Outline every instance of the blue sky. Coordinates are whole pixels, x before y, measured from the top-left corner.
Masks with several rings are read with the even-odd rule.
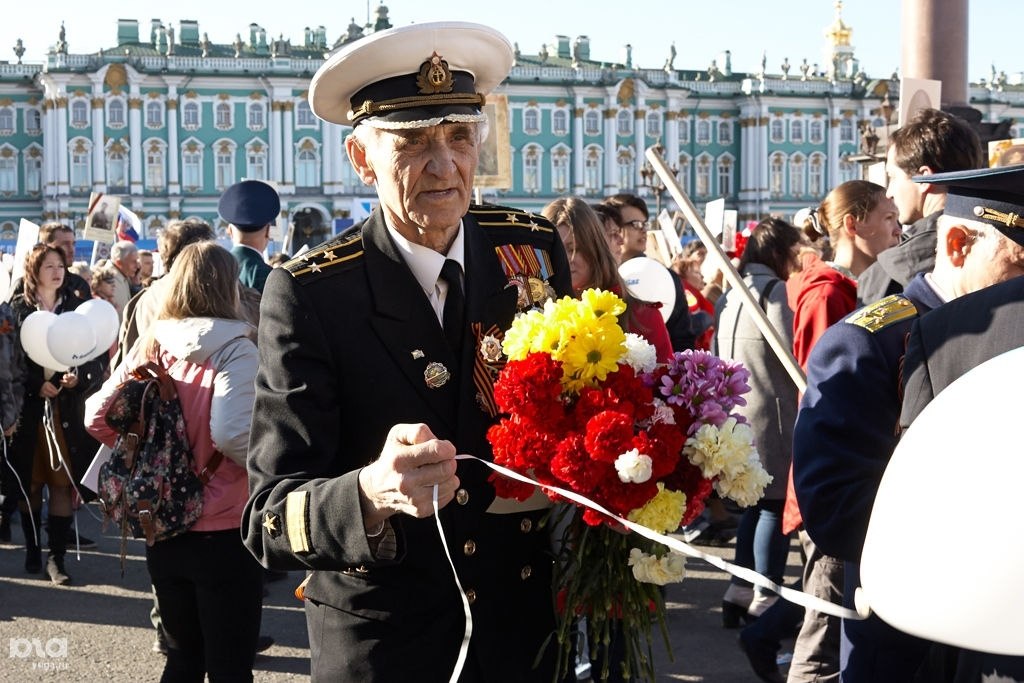
[[[763,50],[767,53],[768,70],[776,72],[786,56],[792,64],[821,62],[825,40],[823,33],[834,17],[834,0],[717,0],[661,0],[657,2],[613,2],[609,0],[518,0],[506,3],[481,0],[474,4],[449,0],[391,0],[387,3],[393,25],[447,19],[483,22],[500,29],[526,53],[534,53],[557,34],[590,36],[593,60],[621,61],[624,44],[631,43],[636,66],[661,68],[674,40],[677,51],[676,68],[703,69],[725,49],[731,50],[734,71],[757,71]],[[248,0],[244,3],[212,3],[207,0],[178,0],[173,3],[139,0],[129,3],[100,2],[84,5],[78,0],[48,0],[44,12],[19,12],[0,24],[0,59],[15,60],[12,48],[17,37],[25,40],[27,61],[41,61],[48,47],[56,41],[62,18],[66,23],[71,52],[92,52],[115,44],[118,17],[138,19],[144,33],[154,17],[177,27],[179,19],[195,19],[213,42],[230,43],[237,32],[246,35],[250,22],[259,23],[272,36],[282,35],[301,42],[304,27],[324,25],[332,43],[354,17],[360,24],[373,15],[380,0],[339,3]],[[900,65],[900,0],[844,0],[843,18],[854,29],[853,43],[864,70],[872,77],[886,77]],[[973,82],[989,75],[991,65],[1011,73],[1024,71],[1024,58],[1013,39],[993,39],[992,26],[1024,26],[1024,0],[970,0],[969,76]]]

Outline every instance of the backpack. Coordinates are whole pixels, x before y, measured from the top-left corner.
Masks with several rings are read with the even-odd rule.
[[[104,417],[107,424],[120,435],[107,462],[102,465],[99,474],[99,496],[105,521],[120,525],[122,540],[122,574],[128,531],[135,538],[145,538],[148,546],[184,533],[199,519],[202,511],[203,487],[212,477],[223,457],[219,450],[215,452],[208,465],[200,472],[196,472],[183,414],[174,383],[164,367],[153,361],[134,369],[120,386]]]

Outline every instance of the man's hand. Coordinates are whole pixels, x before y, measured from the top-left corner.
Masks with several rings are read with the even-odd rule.
[[[64,373],[61,380],[61,388],[66,388],[70,389],[75,387],[78,382],[78,377],[76,373],[72,373]]]
[[[360,470],[359,478],[364,524],[367,531],[373,532],[389,517],[398,512],[421,518],[429,517],[433,512],[432,501],[432,487],[438,484],[438,505],[442,507],[452,500],[460,482],[456,475],[455,446],[449,441],[438,440],[425,424],[398,424],[391,429],[379,459]]]
[[[40,397],[45,398],[55,398],[59,393],[60,389],[49,381],[44,381],[41,386],[39,393]]]

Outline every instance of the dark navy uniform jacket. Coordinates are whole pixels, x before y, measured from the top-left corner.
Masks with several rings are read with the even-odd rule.
[[[461,357],[451,351],[433,308],[390,237],[379,209],[360,225],[270,273],[262,299],[259,338],[260,360],[249,457],[250,497],[242,523],[246,545],[266,567],[313,570],[304,591],[306,600],[328,608],[342,635],[319,658],[334,658],[334,679],[361,682],[443,681],[452,673],[465,627],[461,601],[433,518],[391,517],[396,545],[393,560],[372,550],[363,525],[357,477],[360,469],[378,457],[390,428],[397,423],[426,423],[438,438],[452,440],[458,452],[491,459],[486,431],[494,419],[481,408],[474,379],[479,337],[473,330],[508,329],[520,304],[496,251],[502,245],[520,245],[550,267],[549,282],[559,296],[572,293],[567,260],[557,232],[547,220],[514,209],[473,206],[463,220],[465,255],[466,329]],[[486,467],[474,461],[458,462],[461,490],[440,515],[462,585],[472,604],[474,628],[467,667],[491,681],[551,680],[551,673],[532,670],[534,659],[554,627],[550,533],[538,524],[545,510],[504,515],[486,512],[496,497]],[[430,364],[442,364],[452,377],[441,385]]]
[[[898,440],[901,370],[907,334],[918,315],[942,303],[921,274],[909,283],[904,293],[890,296],[853,313],[826,330],[813,349],[807,363],[808,387],[803,397],[794,432],[793,478],[799,505],[807,532],[821,551],[845,561],[844,601],[850,607],[859,581],[859,560],[874,499],[883,473]],[[844,681],[903,683],[911,679],[926,651],[927,643],[897,631],[874,616],[862,622],[844,620],[841,659]]]
[[[1024,345],[1024,277],[1017,278],[962,296],[921,318],[912,328],[906,353],[904,402],[900,421],[904,428],[908,427],[933,398],[955,380],[973,368],[1001,354]],[[918,681],[948,681],[952,683],[972,683],[983,680],[1001,681],[1024,680],[1024,657],[1011,657],[976,652],[933,643],[926,666],[920,672]],[[1020,591],[1018,586],[1007,587],[1008,601]]]

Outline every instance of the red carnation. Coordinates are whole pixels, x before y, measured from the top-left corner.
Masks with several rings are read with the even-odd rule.
[[[633,423],[630,417],[619,412],[607,410],[594,415],[587,423],[585,444],[590,456],[596,460],[613,464],[618,456],[630,448],[633,437]]]

